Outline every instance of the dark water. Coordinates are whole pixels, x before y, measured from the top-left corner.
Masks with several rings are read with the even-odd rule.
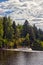
[[[35,52],[31,53],[33,52],[28,53],[30,52],[25,53],[27,52],[22,53],[24,52],[20,52],[8,51],[0,51],[0,65],[43,65],[43,52],[39,52],[33,53]]]

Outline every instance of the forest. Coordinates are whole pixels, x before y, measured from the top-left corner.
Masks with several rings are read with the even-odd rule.
[[[22,25],[23,24],[19,25],[21,24],[16,25],[16,21],[11,21],[13,20],[9,17],[0,17],[0,49],[4,48],[8,48],[6,49],[10,48],[8,49],[14,48],[12,49],[17,48],[24,48],[22,47],[27,48],[25,47],[32,48],[34,50],[39,50],[43,51],[43,30],[39,29],[41,28],[38,29],[35,24],[32,26],[29,24],[29,21],[25,20],[24,24]]]

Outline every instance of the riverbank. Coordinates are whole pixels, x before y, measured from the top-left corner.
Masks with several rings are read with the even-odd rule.
[[[23,52],[43,52],[43,51],[39,51],[33,50],[30,48],[23,48],[11,49],[7,49],[4,48],[0,50],[8,51],[12,51]]]
[[[7,49],[3,48],[2,50],[11,51],[32,51],[32,49],[30,48],[21,48],[11,49]]]

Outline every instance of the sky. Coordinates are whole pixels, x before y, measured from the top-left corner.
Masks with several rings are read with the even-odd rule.
[[[0,2],[4,2],[8,0],[0,0]]]
[[[16,25],[18,23],[23,24],[26,19],[28,20],[31,25],[35,24],[39,29],[39,26],[42,30],[43,28],[43,0],[0,0],[0,16],[10,16],[12,19],[16,21]]]

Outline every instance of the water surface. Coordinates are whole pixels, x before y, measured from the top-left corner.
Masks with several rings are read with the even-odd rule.
[[[43,65],[43,52],[21,52],[9,51],[0,51],[0,65]]]

